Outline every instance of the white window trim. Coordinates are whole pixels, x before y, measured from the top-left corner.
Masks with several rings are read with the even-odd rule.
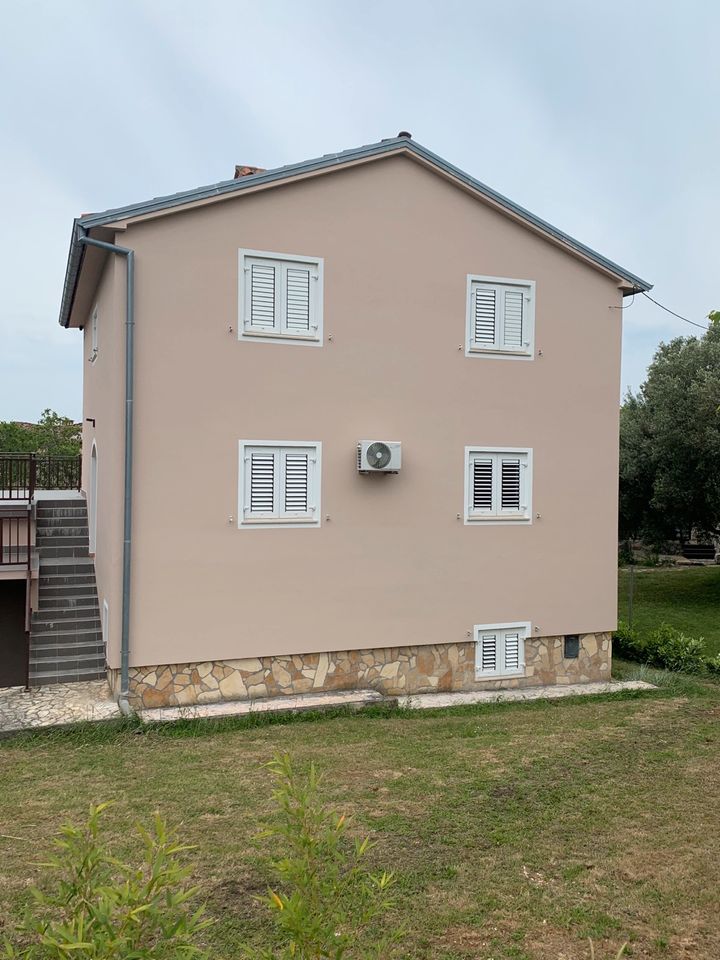
[[[533,448],[482,446],[466,446],[464,460],[464,521],[466,525],[488,524],[493,526],[506,525],[532,525],[533,461]],[[473,514],[470,509],[471,492],[470,473],[470,465],[471,457],[476,454],[496,454],[500,455],[511,454],[523,455],[527,457],[527,463],[525,479],[527,505],[524,513],[515,515],[505,514],[495,514],[491,515]]]
[[[321,507],[322,443],[318,441],[256,440],[239,440],[238,481],[238,505],[237,524],[239,529],[265,529],[320,528],[322,518]],[[279,518],[245,518],[246,472],[245,468],[246,448],[263,447],[274,449],[285,448],[314,448],[317,453],[312,485],[309,491],[316,508],[312,518],[303,519],[278,517]]]
[[[283,253],[240,248],[238,252],[238,339],[242,340],[269,343],[289,343],[317,347],[323,345],[323,315],[324,263],[323,258],[287,253]],[[316,332],[312,334],[270,333],[266,331],[247,329],[245,323],[246,277],[245,258],[260,258],[289,263],[293,262],[311,265],[317,269],[317,280],[311,280],[316,289],[310,295],[312,321],[317,327]]]
[[[530,622],[513,622],[509,623],[473,625],[473,635],[475,646],[475,680],[496,679],[524,676],[526,671],[525,654],[525,644],[532,635]],[[480,660],[480,635],[487,632],[499,633],[504,631],[517,631],[521,633],[520,644],[519,669],[515,671],[508,671],[501,669],[494,671],[482,671]],[[503,647],[503,657],[498,656],[498,662],[504,662],[504,645]]]
[[[93,309],[90,316],[91,352],[90,350],[89,362],[94,363],[98,355],[98,305],[96,304]]]
[[[480,357],[500,359],[533,360],[535,351],[535,316],[536,282],[531,280],[496,277],[467,274],[466,306],[466,324],[465,357]],[[527,306],[526,315],[529,326],[528,346],[522,349],[515,350],[501,347],[485,347],[473,345],[472,288],[474,283],[483,283],[500,286],[517,286],[526,287],[529,291],[530,300]]]

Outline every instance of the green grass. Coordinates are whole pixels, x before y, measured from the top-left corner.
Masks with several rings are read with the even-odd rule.
[[[705,637],[708,655],[720,654],[720,565],[713,566],[677,568],[635,568],[633,614],[633,625],[641,634],[652,631],[664,621],[691,636]],[[619,570],[619,618],[628,622],[628,598],[630,573],[627,567]]]
[[[265,862],[269,851],[255,837],[270,808],[270,781],[264,765],[277,750],[289,750],[300,765],[313,760],[325,775],[325,792],[333,806],[354,816],[353,831],[374,838],[373,865],[397,871],[399,902],[391,922],[401,919],[409,929],[398,956],[412,960],[512,960],[587,959],[587,936],[595,940],[598,960],[609,958],[627,938],[634,958],[693,956],[693,960],[720,957],[720,918],[715,905],[720,876],[720,849],[713,798],[720,793],[720,686],[619,664],[620,673],[660,680],[658,692],[417,712],[374,711],[368,714],[289,718],[282,722],[186,722],[151,730],[124,723],[0,740],[0,934],[28,900],[28,885],[40,877],[38,862],[62,821],[83,819],[90,801],[117,800],[106,818],[116,852],[127,857],[132,843],[132,824],[159,809],[195,848],[188,856],[210,914],[218,921],[207,936],[214,959],[239,957],[241,943],[270,943],[273,933],[266,910],[255,901],[272,879]]]

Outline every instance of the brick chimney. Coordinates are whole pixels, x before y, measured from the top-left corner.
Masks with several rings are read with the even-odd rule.
[[[266,169],[248,165],[235,165],[234,179],[239,179],[243,177],[253,175],[262,172]]]

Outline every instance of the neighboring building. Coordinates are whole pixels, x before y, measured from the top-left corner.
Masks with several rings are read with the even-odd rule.
[[[233,181],[80,218],[74,225],[60,323],[84,330],[84,475],[101,615],[111,679],[119,692],[125,646],[129,703],[150,706],[368,687],[389,693],[509,687],[608,679],[616,614],[617,489],[622,297],[650,285],[489,189],[402,134],[390,140],[275,170],[240,167]],[[126,333],[134,323],[134,433],[126,444]],[[132,454],[132,529],[124,526],[126,452]],[[123,565],[123,535],[131,535],[132,570]],[[125,249],[120,257],[96,241]]]

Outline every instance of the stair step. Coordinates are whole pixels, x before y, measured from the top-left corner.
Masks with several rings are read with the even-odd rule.
[[[36,659],[34,654],[31,650],[30,663],[31,666],[37,663],[44,669],[53,669],[55,663],[58,666],[72,664],[74,668],[96,666],[105,662],[104,653],[88,655],[82,654],[71,650],[71,652],[55,656],[52,661],[48,658],[41,657]]]
[[[55,658],[68,657],[79,659],[85,658],[105,660],[105,648],[103,644],[88,643],[66,644],[33,644],[31,650],[31,662],[43,660],[47,663]]]
[[[96,593],[90,593],[88,584],[88,591],[81,594],[74,594],[68,595],[64,593],[58,596],[50,595],[41,592],[38,603],[38,612],[42,612],[49,609],[66,609],[72,611],[93,605],[97,606],[98,602],[98,598]]]
[[[49,560],[42,563],[42,576],[46,577],[58,575],[63,576],[75,574],[90,574],[94,575],[94,563],[91,557],[85,558],[62,558],[58,560]]]
[[[53,541],[64,538],[87,538],[89,534],[87,523],[67,524],[49,527],[38,524],[36,528],[36,541]]]
[[[38,549],[42,560],[66,557],[87,557],[89,550],[88,545],[82,546],[45,546],[38,545]]]
[[[53,546],[57,547],[66,546],[87,546],[89,542],[88,534],[71,534],[52,535],[46,536],[39,533],[36,537],[36,544],[40,547],[49,547]]]
[[[31,668],[29,679],[29,686],[34,687],[48,684],[67,683],[104,679],[106,675],[105,668],[92,667],[73,670],[65,668],[63,672],[32,670]]]
[[[55,600],[61,598],[84,597],[96,595],[96,589],[94,583],[78,582],[80,583],[62,584],[51,586],[40,586],[39,600],[41,607],[44,600]]]
[[[93,584],[95,580],[94,572],[90,571],[62,573],[45,575],[44,568],[42,564],[40,572],[39,587],[50,587],[64,585],[62,584],[75,585],[85,583]]]
[[[78,495],[77,497],[56,499],[42,498],[36,499],[36,505],[38,509],[51,509],[86,508],[87,504],[85,499]]]
[[[93,627],[75,627],[71,621],[61,624],[62,629],[54,630],[49,630],[43,629],[31,631],[31,643],[36,640],[41,641],[66,642],[76,640],[86,642],[102,642],[102,632],[99,624]]]
[[[31,628],[31,634],[33,638],[48,634],[84,631],[101,631],[101,625],[100,618],[97,611],[92,615],[84,618],[79,616],[72,618],[44,619],[37,621],[33,621]]]
[[[99,618],[99,606],[96,598],[89,598],[89,602],[81,605],[53,606],[39,608],[32,613],[32,625],[48,621],[74,619]]]
[[[77,511],[71,515],[59,515],[54,511],[47,515],[36,514],[37,525],[45,529],[50,529],[64,526],[87,525],[88,520],[86,511]]]

